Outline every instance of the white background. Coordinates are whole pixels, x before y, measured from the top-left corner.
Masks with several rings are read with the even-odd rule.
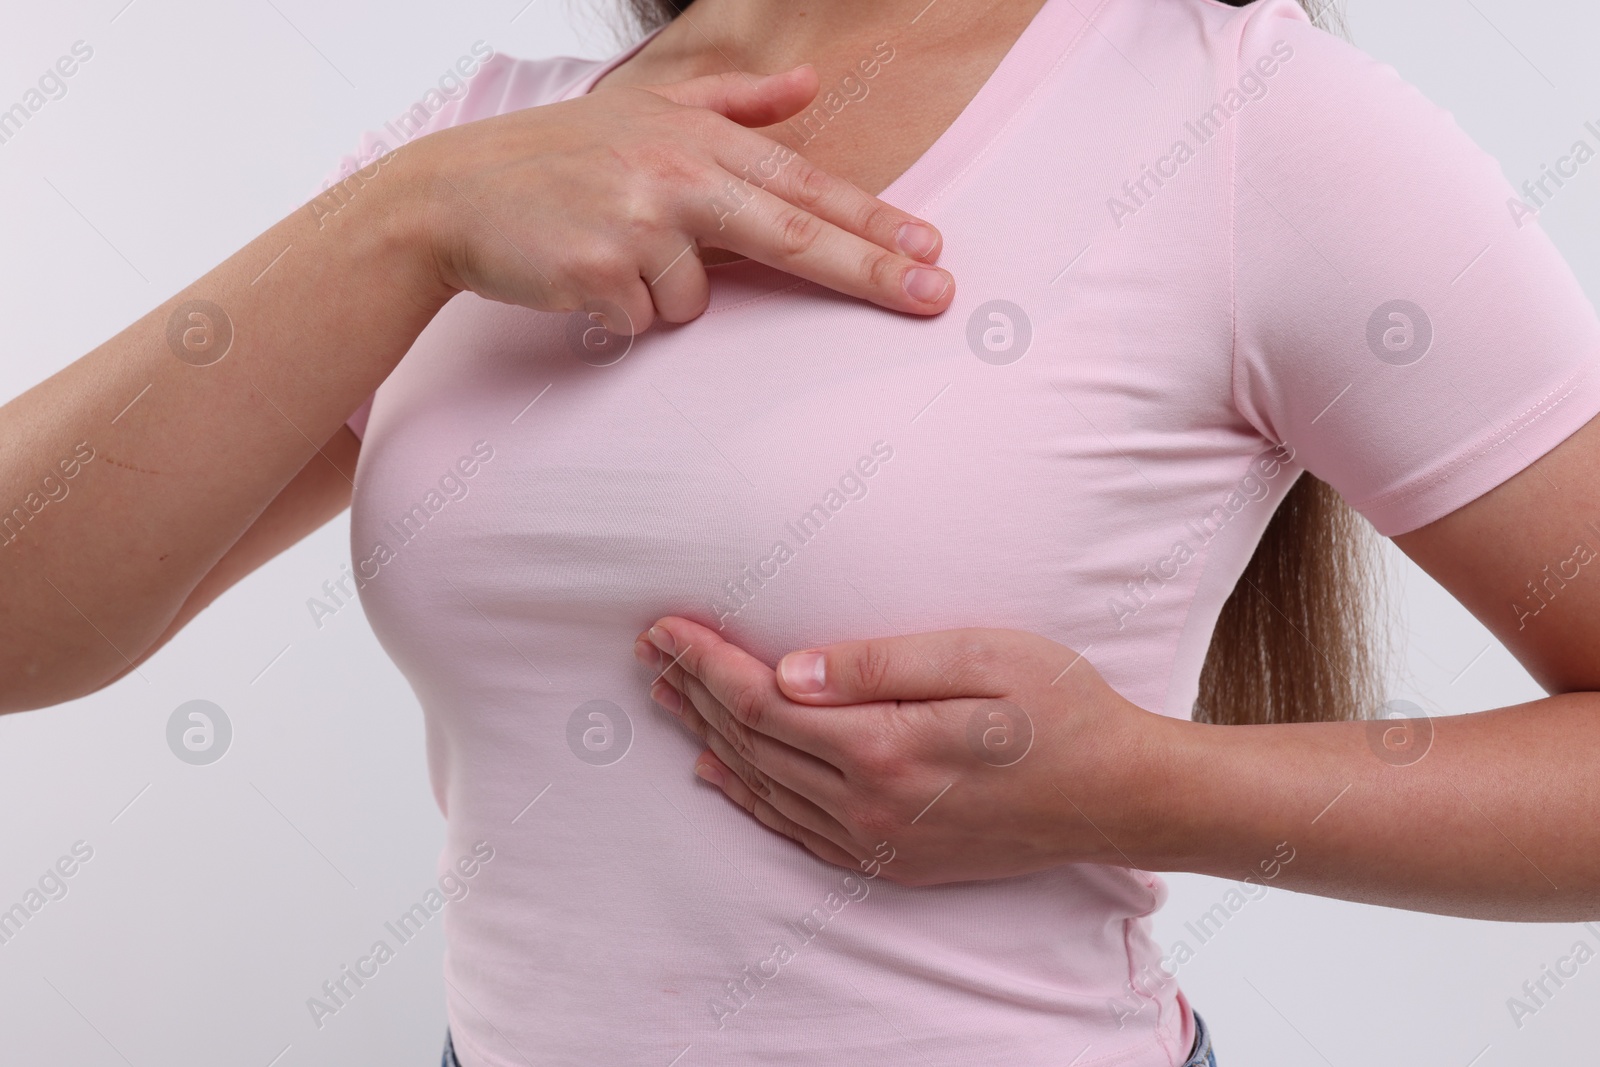
[[[137,675],[74,705],[0,719],[0,909],[13,904],[74,841],[88,841],[95,855],[0,954],[0,1063],[250,1066],[435,1063],[444,1025],[437,922],[318,1030],[304,1003],[431,885],[442,824],[426,784],[419,707],[354,607],[315,627],[305,602],[350,559],[342,517],[224,596]],[[78,39],[95,55],[0,153],[0,396],[12,397],[116,332],[300,204],[362,131],[402,112],[478,39],[512,55],[610,55],[618,45],[600,9],[538,0],[465,0],[455,3],[292,0],[100,0],[8,6],[0,48],[0,107],[10,106]],[[1178,974],[1190,999],[1213,1023],[1224,1067],[1549,1064],[1592,1061],[1600,1032],[1600,962],[1591,963],[1518,1028],[1505,1001],[1580,938],[1600,947],[1580,926],[1481,923],[1331,902],[1276,890],[1240,909]],[[1351,0],[1354,39],[1446,107],[1519,185],[1600,122],[1600,11],[1574,0]],[[1515,662],[1437,586],[1396,557],[1396,637],[1405,654],[1392,690],[1437,714],[1471,711],[1542,695]],[[1600,293],[1600,161],[1592,162],[1540,216],[1591,294]],[[176,705],[200,697],[218,702],[234,722],[233,748],[213,767],[189,767],[167,750],[164,724]],[[1170,946],[1231,884],[1177,875],[1157,936]]]

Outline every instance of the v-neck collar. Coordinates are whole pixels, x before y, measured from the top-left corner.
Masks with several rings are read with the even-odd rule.
[[[1095,19],[1112,0],[1097,0],[1087,17],[1071,0],[1046,0],[963,110],[935,141],[877,196],[886,202],[937,224],[927,213],[943,191],[982,155],[991,143],[1002,135],[1030,98],[1068,58]],[[713,282],[708,312],[783,288],[814,284],[748,258],[704,267]],[[631,58],[665,28],[664,24],[585,74],[555,99],[562,102],[587,94],[605,75]],[[720,280],[735,281],[733,286],[715,284]]]

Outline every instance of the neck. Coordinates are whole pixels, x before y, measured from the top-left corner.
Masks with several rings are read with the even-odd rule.
[[[853,50],[869,54],[879,41],[929,54],[947,45],[958,47],[997,22],[1004,25],[1013,9],[1022,8],[1031,16],[1039,0],[912,0],[712,0],[696,0],[644,50],[655,55],[637,57],[651,67],[683,69],[685,64],[706,75],[734,68],[760,73],[778,72],[808,61],[822,65]]]

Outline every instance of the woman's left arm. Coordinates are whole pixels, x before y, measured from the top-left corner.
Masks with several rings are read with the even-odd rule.
[[[695,767],[759,819],[832,863],[882,865],[883,877],[911,886],[1020,874],[1072,861],[1273,881],[1284,888],[1401,908],[1495,920],[1580,921],[1600,918],[1600,418],[1521,472],[1445,518],[1394,539],[1400,548],[1446,587],[1511,650],[1551,696],[1522,705],[1453,717],[1258,726],[1200,725],[1144,711],[1118,696],[1076,652],[1036,635],[1000,630],[961,630],[836,645],[787,655],[775,671],[694,622],[670,616],[642,635],[635,652],[662,673],[651,693],[709,745]]]

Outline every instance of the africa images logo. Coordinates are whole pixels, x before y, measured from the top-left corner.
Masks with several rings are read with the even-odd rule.
[[[181,704],[169,716],[166,727],[166,736],[169,748],[177,758],[186,763],[197,766],[209,765],[221,759],[230,746],[232,738],[231,721],[223,709],[211,701],[196,699]]]

